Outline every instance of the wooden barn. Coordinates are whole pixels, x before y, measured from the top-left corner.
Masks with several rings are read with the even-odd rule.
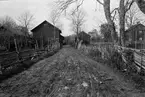
[[[61,30],[58,28],[54,26],[45,20],[46,21],[44,21],[37,26],[33,29],[31,31],[33,34],[34,39],[37,41],[39,47],[42,47],[47,46],[47,45],[49,41],[54,39],[58,41],[59,41],[60,44],[62,44],[63,40],[63,36],[61,34]]]
[[[137,24],[132,26],[127,30],[126,31],[125,36],[126,40],[125,38],[126,42],[125,40],[126,45],[134,48],[141,49],[145,49],[145,26],[141,24]]]

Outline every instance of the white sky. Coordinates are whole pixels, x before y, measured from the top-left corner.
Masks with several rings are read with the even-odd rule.
[[[5,0],[7,1],[0,0],[0,17],[7,15],[12,17],[13,19],[17,19],[17,17],[21,14],[26,11],[30,11],[33,15],[34,14],[35,19],[34,23],[34,27],[45,20],[48,20],[49,18],[49,14],[51,10],[52,0]],[[98,29],[101,23],[105,22],[105,19],[102,5],[98,4],[96,4],[95,0],[85,0],[85,1],[82,7],[86,11],[87,15],[86,17],[86,21],[83,27],[86,32],[90,31],[95,28]],[[67,35],[73,34],[73,33],[70,29],[70,23],[67,19],[63,18],[61,18],[61,22],[62,22],[64,26],[63,27],[62,35],[66,36]],[[118,4],[118,0],[111,0],[111,3],[115,8]]]

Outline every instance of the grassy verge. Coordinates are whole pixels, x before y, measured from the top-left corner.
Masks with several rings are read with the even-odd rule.
[[[123,53],[125,57],[126,61],[126,63],[122,57],[122,53],[119,53],[113,46],[109,46],[101,45],[103,46],[97,45],[94,46],[92,45],[88,46],[82,46],[79,50],[88,56],[92,58],[98,62],[105,64],[110,67],[115,71],[119,72],[122,76],[123,75],[126,80],[129,80],[133,82],[137,88],[143,91],[145,91],[145,78],[144,74],[142,75],[139,73],[135,65],[133,56],[133,52],[132,52],[128,50],[124,51]]]
[[[16,66],[12,66],[3,71],[3,74],[0,75],[0,82],[2,82],[2,81],[12,77],[15,75],[20,73],[23,72],[23,71],[28,69],[32,66],[39,61],[45,59],[43,58],[47,58],[53,55],[57,52],[59,51],[57,50],[54,51],[49,53],[48,53],[38,57],[39,58],[36,58],[32,60],[30,59],[26,60],[23,62],[16,64],[14,65]]]

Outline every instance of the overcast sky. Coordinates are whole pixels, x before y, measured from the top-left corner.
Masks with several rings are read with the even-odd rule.
[[[34,27],[45,20],[48,20],[49,22],[49,15],[51,10],[52,0],[5,0],[0,0],[0,17],[7,15],[10,16],[15,19],[21,14],[26,11],[30,11],[33,15],[34,14],[35,19],[34,23]],[[103,8],[100,4],[96,4],[95,0],[85,0],[85,1],[82,7],[86,11],[87,15],[86,17],[86,21],[83,27],[86,32],[90,31],[95,28],[98,29],[101,23],[105,22],[104,11],[103,13]],[[62,22],[64,26],[63,27],[62,35],[66,36],[67,35],[73,34],[73,33],[70,29],[70,23],[66,18],[65,20],[64,15],[61,19],[61,23]],[[114,7],[118,6],[117,0],[111,0],[111,5]]]

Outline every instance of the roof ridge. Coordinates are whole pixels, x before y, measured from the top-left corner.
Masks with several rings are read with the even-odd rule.
[[[46,20],[45,20],[39,24],[34,28],[31,30],[32,32],[36,30],[34,29],[36,29],[46,22],[48,24],[53,27],[54,27],[59,30],[61,31],[61,30]]]

